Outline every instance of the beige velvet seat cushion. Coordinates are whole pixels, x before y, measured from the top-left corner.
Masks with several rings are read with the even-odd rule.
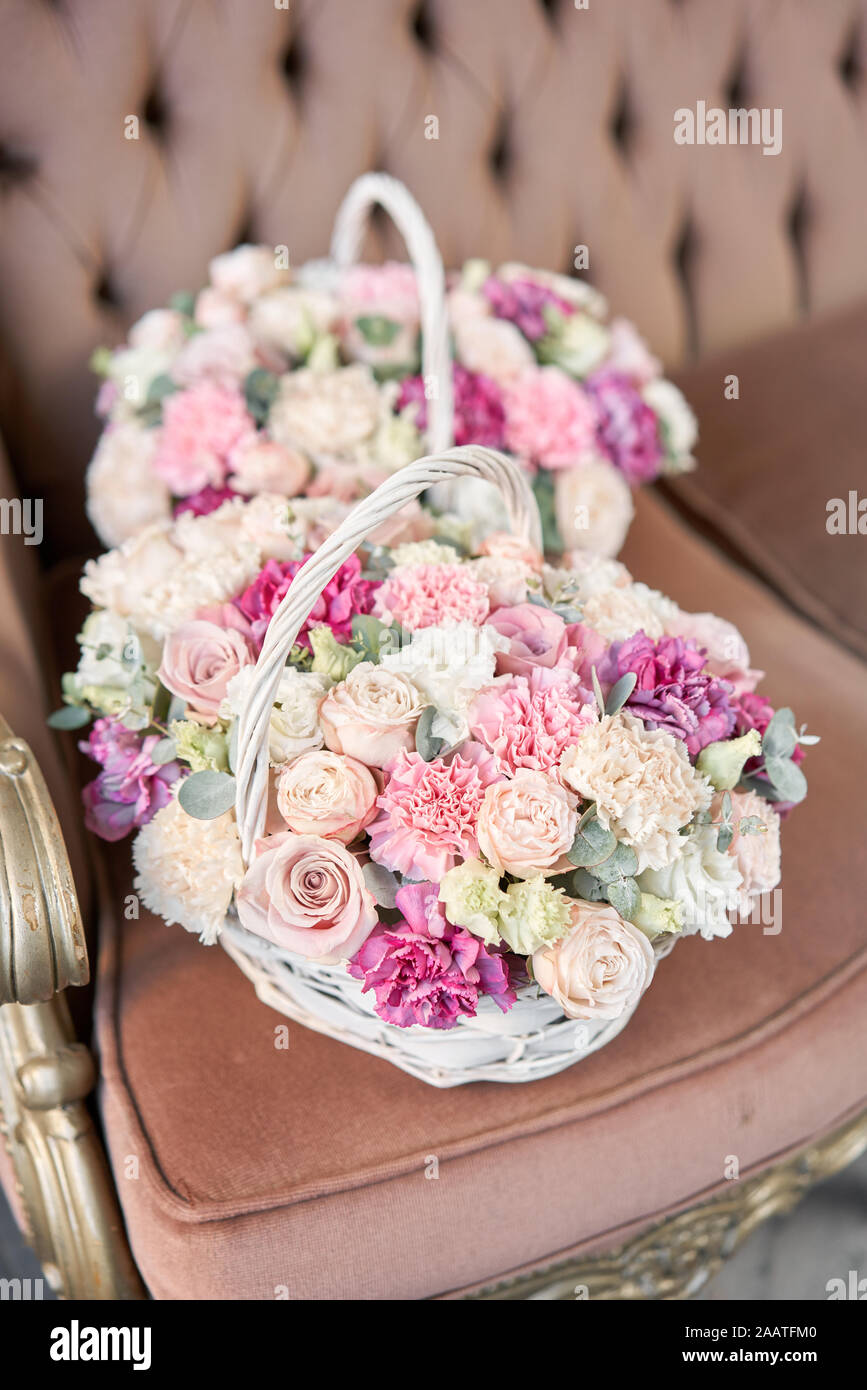
[[[684,531],[653,499],[645,499],[630,547],[636,571],[692,609],[719,608],[740,624],[769,676],[766,689],[824,735],[809,757],[810,799],[785,826],[782,932],[774,936],[748,925],[718,944],[688,939],[666,960],[628,1029],[604,1051],[558,1076],[523,1086],[483,1084],[439,1092],[364,1054],[290,1024],[288,1051],[274,1047],[279,1015],[262,1005],[226,955],[152,919],[124,923],[115,904],[130,884],[122,857],[112,859],[115,907],[106,913],[98,1017],[105,1126],[135,1257],[156,1298],[271,1298],[284,1289],[294,1298],[375,1298],[440,1296],[586,1249],[614,1244],[629,1232],[723,1187],[728,1156],[737,1156],[742,1176],[808,1140],[863,1106],[867,1083],[867,925],[862,821],[867,739],[863,726],[863,668]],[[434,1156],[440,1177],[424,1176]]]

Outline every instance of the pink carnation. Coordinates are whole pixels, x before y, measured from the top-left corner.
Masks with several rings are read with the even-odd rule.
[[[477,444],[494,448],[502,448],[504,441],[504,406],[500,387],[492,378],[484,374],[473,372],[456,362],[453,369],[454,415],[454,441],[456,445]],[[399,412],[412,403],[417,406],[415,421],[417,428],[423,433],[427,427],[427,407],[423,377],[415,376],[403,380],[396,405]]]
[[[449,1030],[463,1017],[475,1017],[480,996],[490,996],[504,1013],[517,1001],[504,957],[487,949],[476,935],[447,921],[435,883],[409,884],[398,890],[395,903],[403,919],[393,926],[381,925],[372,932],[349,964],[349,974],[364,981],[363,992],[374,990],[376,1014],[386,1022],[402,1027],[419,1026]]]
[[[525,371],[505,392],[506,425],[505,446],[525,461],[552,470],[575,466],[594,450],[596,429],[596,414],[592,402],[583,389],[558,367],[547,366]]]
[[[352,555],[339,569],[323,590],[299,632],[296,642],[299,646],[310,648],[309,629],[323,625],[329,626],[339,642],[351,638],[353,615],[370,613],[377,584],[361,578],[361,563],[357,555]],[[270,558],[254,581],[234,602],[250,624],[253,640],[260,648],[271,619],[298,572],[311,556],[307,554],[302,561],[280,562]]]
[[[478,855],[476,825],[486,786],[502,779],[492,756],[477,744],[465,743],[447,763],[438,757],[427,763],[416,753],[400,752],[388,768],[388,781],[377,801],[380,815],[369,827],[371,857],[380,864],[413,880],[428,879],[437,882],[458,862]]]
[[[401,567],[384,581],[377,593],[374,608],[375,614],[386,622],[396,621],[408,631],[469,621],[478,625],[486,620],[490,606],[487,586],[475,580],[464,566],[453,564],[421,565]]]
[[[564,669],[537,668],[528,676],[515,676],[479,690],[470,709],[469,722],[472,735],[495,755],[500,771],[511,776],[520,768],[546,772],[557,767],[564,752],[575,743],[582,730],[596,719],[596,710],[589,693],[581,686],[577,677]]]
[[[161,432],[153,467],[175,496],[184,497],[210,486],[219,489],[225,482],[231,451],[255,431],[255,425],[246,408],[243,396],[237,389],[204,380],[189,388],[169,395],[163,400]]]
[[[175,761],[156,765],[150,756],[159,740],[158,734],[143,737],[125,728],[119,721],[100,717],[95,721],[88,739],[79,744],[81,751],[101,765],[102,770],[95,780],[82,789],[86,827],[104,840],[113,842],[122,838],[131,830],[147,823],[171,798],[170,788],[182,775],[181,765]]]

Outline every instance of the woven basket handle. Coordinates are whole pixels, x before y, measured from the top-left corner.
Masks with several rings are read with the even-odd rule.
[[[383,173],[367,173],[352,184],[341,205],[336,218],[331,245],[331,260],[342,269],[355,263],[359,256],[369,214],[377,203],[388,212],[404,239],[417,280],[419,297],[422,346],[422,370],[428,401],[427,444],[432,453],[448,448],[453,443],[453,393],[444,269],[432,230],[417,202],[401,182]]]
[[[538,550],[542,549],[541,526],[535,500],[526,475],[514,461],[499,452],[479,446],[464,446],[417,460],[397,471],[368,496],[360,501],[299,572],[271,619],[257,663],[251,696],[239,720],[236,772],[236,816],[241,836],[244,861],[250,863],[254,841],[262,834],[265,820],[269,769],[268,748],[271,713],[288,655],[303,624],[324,589],[340,567],[380,525],[434,484],[467,475],[496,485],[503,494],[513,531]]]

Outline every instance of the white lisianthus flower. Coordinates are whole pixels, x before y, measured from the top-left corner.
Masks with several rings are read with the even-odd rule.
[[[584,800],[596,802],[598,820],[622,842],[633,848],[638,859],[638,870],[666,867],[681,854],[685,840],[678,832],[710,805],[713,792],[709,782],[692,767],[683,741],[660,729],[646,730],[641,720],[623,712],[611,716],[607,715],[585,727],[560,761],[560,781]],[[666,899],[678,896],[648,884],[646,890]]]
[[[673,862],[641,873],[637,880],[641,891],[679,902],[683,907],[685,935],[700,933],[706,939],[730,936],[733,927],[728,919],[728,911],[737,910],[742,877],[736,858],[716,850],[718,828],[711,824],[694,827],[691,833],[683,837],[682,850]]]
[[[293,667],[287,667],[281,679],[270,722],[269,739],[269,761],[272,767],[281,767],[302,753],[321,749],[324,745],[324,737],[318,715],[320,704],[332,683],[324,674],[300,671]],[[248,666],[240,670],[228,683],[226,698],[220,710],[221,718],[230,719],[241,715],[256,684],[256,667]]]
[[[666,450],[666,472],[676,473],[690,470],[696,465],[691,453],[698,439],[698,426],[696,417],[682,393],[673,383],[664,378],[660,377],[645,384],[641,392],[642,398],[655,412],[659,421],[660,435]]]
[[[86,507],[88,518],[105,546],[118,546],[145,526],[171,518],[171,499],[169,489],[152,468],[158,440],[158,431],[146,428],[134,420],[120,420],[104,430],[87,470],[86,482],[87,496]]]
[[[660,592],[640,582],[632,582],[591,594],[584,602],[584,615],[582,621],[610,642],[625,640],[641,629],[654,641],[664,635],[668,623],[678,611],[677,605]]]
[[[605,459],[595,458],[586,461],[582,466],[557,472],[554,478],[556,520],[565,551],[576,547],[585,548],[599,555],[613,557],[620,551],[635,512],[631,489],[620,471]]]
[[[415,631],[410,642],[396,652],[383,654],[380,665],[406,677],[438,711],[431,730],[435,737],[442,738],[451,746],[469,736],[467,710],[477,692],[494,679],[497,652],[509,650],[509,641],[488,624],[476,625],[468,620],[446,628],[433,626]]]
[[[235,815],[230,812],[212,820],[200,820],[189,816],[174,797],[138,833],[133,843],[133,859],[136,870],[134,887],[146,908],[165,919],[169,925],[176,923],[199,936],[204,944],[213,944],[218,938],[235,889],[240,885],[245,873]]]

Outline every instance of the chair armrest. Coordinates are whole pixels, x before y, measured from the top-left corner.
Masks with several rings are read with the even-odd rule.
[[[83,924],[67,851],[54,806],[36,759],[25,741],[16,737],[0,714],[0,1003],[30,1004],[48,999],[69,985],[84,985],[90,976]]]

